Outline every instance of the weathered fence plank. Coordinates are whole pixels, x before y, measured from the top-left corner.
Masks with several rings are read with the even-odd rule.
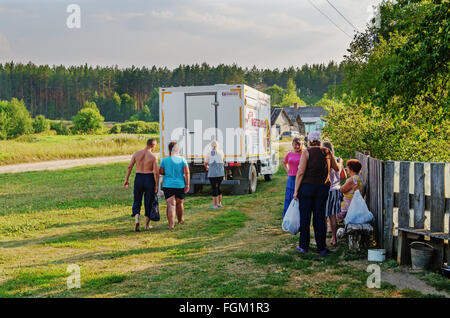
[[[383,209],[383,162],[375,158],[371,158],[369,153],[365,154],[356,151],[356,157],[361,163],[362,168],[360,173],[363,183],[363,187],[361,193],[365,198],[365,200],[369,209],[374,215],[374,236],[378,247],[383,247],[384,243],[384,232]]]
[[[368,178],[370,184],[369,189],[369,210],[373,213],[374,217],[375,232],[375,237],[378,247],[383,247],[383,199],[382,195],[383,183],[383,174],[382,161],[374,158],[369,158],[369,180]]]
[[[377,205],[378,225],[377,229],[378,235],[378,246],[382,248],[384,247],[383,226],[383,221],[384,223],[383,216],[383,162],[380,160],[377,161],[378,166],[377,171],[378,171],[377,176],[378,181],[377,192]]]
[[[424,229],[425,225],[425,192],[424,181],[425,177],[424,168],[424,164],[420,162],[414,162],[414,201],[414,229]]]
[[[370,198],[369,191],[370,185],[371,187],[369,180],[368,181],[369,171],[369,161],[367,156],[357,152],[356,157],[360,162],[362,166],[361,171],[361,176],[363,184],[363,186],[361,190],[361,195],[366,198],[366,202],[369,202]]]
[[[446,204],[446,214],[448,218],[448,234],[450,237],[450,204]],[[448,240],[447,243],[447,265],[450,266],[450,240]],[[448,203],[447,201],[446,199],[446,203]]]
[[[384,247],[386,250],[386,257],[392,257],[393,245],[393,219],[394,197],[394,161],[385,162],[384,173],[384,199],[383,201],[385,213],[384,216]]]
[[[431,163],[431,213],[430,228],[431,232],[435,232],[440,233],[444,231],[445,200],[444,178],[445,170],[445,163]],[[439,269],[442,265],[444,254],[444,241],[437,238],[431,238],[431,243],[434,248],[434,252],[431,267],[433,269]]]
[[[375,163],[376,159],[372,158],[368,158],[368,182],[369,184],[367,194],[369,199],[368,202],[368,206],[369,210],[373,213],[374,219],[374,225],[375,229],[374,233],[375,239],[378,243],[377,230],[377,214],[376,207],[374,203],[376,199],[376,195],[374,192],[376,189],[376,182],[375,178],[376,168]]]
[[[400,195],[399,196],[398,219],[398,227],[409,227],[410,210],[409,193],[409,180],[410,162],[400,162],[399,190]],[[398,241],[397,256],[397,260],[400,265],[408,264],[410,259],[409,254],[408,242],[406,233],[399,232]]]

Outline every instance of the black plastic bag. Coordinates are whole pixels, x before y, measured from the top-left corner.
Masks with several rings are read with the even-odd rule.
[[[151,221],[160,221],[159,204],[157,196],[155,195],[151,209],[149,218],[150,218]]]

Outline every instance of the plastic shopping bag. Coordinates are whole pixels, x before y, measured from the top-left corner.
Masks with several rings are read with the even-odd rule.
[[[347,214],[345,218],[345,224],[353,223],[354,224],[364,224],[372,222],[374,218],[372,213],[369,210],[359,190],[356,190],[353,197],[348,210]]]
[[[149,220],[156,221],[154,222],[160,221],[159,204],[157,196],[155,196],[154,199],[151,209],[149,218],[151,219]]]
[[[292,233],[290,234],[295,235],[299,232],[300,226],[300,220],[299,201],[293,199],[290,204],[283,219],[282,225],[282,229],[287,232]]]

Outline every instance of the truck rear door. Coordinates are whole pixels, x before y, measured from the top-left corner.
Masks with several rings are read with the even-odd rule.
[[[201,161],[203,158],[203,149],[213,140],[217,138],[217,92],[207,92],[203,93],[185,93],[185,111],[186,133],[186,158],[196,161]],[[208,134],[207,138],[203,139],[205,131]]]

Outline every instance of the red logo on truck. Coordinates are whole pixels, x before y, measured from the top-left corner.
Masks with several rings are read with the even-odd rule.
[[[266,121],[260,120],[262,119],[254,118],[254,114],[253,112],[249,112],[246,121],[247,123],[250,122],[250,125],[254,127],[265,128],[267,127],[267,125]]]

